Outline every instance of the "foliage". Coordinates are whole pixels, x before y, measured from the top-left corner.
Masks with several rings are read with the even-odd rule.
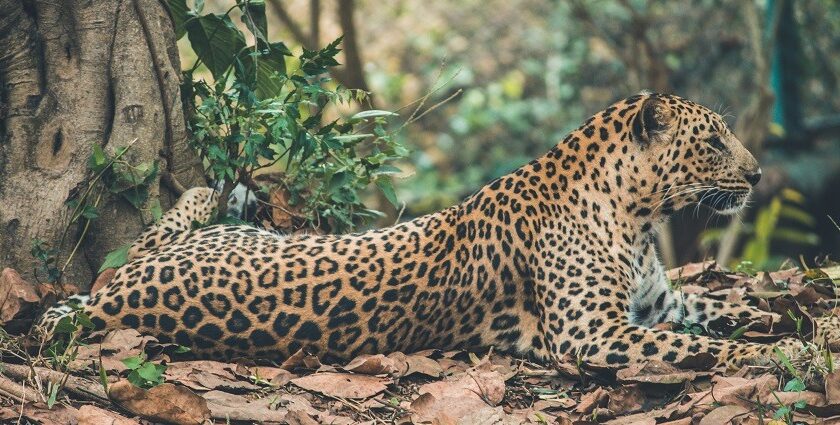
[[[805,201],[803,194],[789,188],[783,190],[771,200],[769,204],[758,211],[753,223],[743,226],[742,236],[746,238],[739,258],[733,260],[733,268],[738,271],[753,272],[770,268],[779,263],[779,259],[771,256],[771,243],[779,241],[784,241],[799,246],[811,246],[819,244],[819,236],[811,230],[815,227],[815,220],[804,207]],[[724,229],[711,229],[701,233],[701,245],[707,246],[721,239]]]
[[[170,0],[168,4],[176,22],[183,22],[183,30],[198,58],[196,65],[185,73],[182,91],[187,102],[192,145],[198,150],[212,179],[223,183],[223,195],[237,183],[251,184],[255,175],[270,171],[279,172],[281,188],[287,195],[286,205],[276,205],[294,217],[297,226],[340,232],[348,231],[380,213],[364,205],[363,192],[370,186],[376,186],[391,203],[397,203],[390,175],[400,171],[390,162],[405,156],[407,152],[386,129],[386,117],[397,115],[388,111],[367,110],[346,118],[331,118],[337,108],[365,102],[367,93],[338,86],[327,75],[337,64],[340,38],[319,50],[304,50],[296,56],[281,42],[268,41],[265,6],[262,1],[239,1],[224,14],[202,14],[200,1],[193,10],[187,10],[184,0]],[[233,22],[230,15],[236,9],[241,15],[241,20],[255,41],[254,45],[246,45],[246,36]],[[205,65],[214,78],[211,82],[193,78],[199,64]],[[222,199],[220,210],[226,208]]]
[[[123,359],[122,362],[130,372],[127,378],[133,385],[143,388],[150,388],[161,384],[165,381],[163,375],[167,368],[166,365],[153,363],[147,360],[144,354],[133,356]]]
[[[46,350],[47,355],[54,367],[63,370],[75,358],[81,343],[79,336],[84,329],[90,330],[95,328],[89,317],[81,310],[80,306],[75,305],[71,305],[74,311],[60,319],[53,330],[53,340]]]
[[[90,178],[71,192],[65,203],[71,211],[70,219],[66,225],[57,246],[63,246],[71,226],[83,222],[82,230],[73,249],[64,263],[60,265],[57,248],[40,239],[32,239],[30,254],[41,264],[34,274],[37,279],[39,271],[46,275],[46,280],[60,289],[62,275],[85,239],[91,223],[99,217],[99,206],[105,194],[125,200],[137,209],[144,208],[149,200],[149,186],[154,183],[159,171],[157,161],[134,164],[127,161],[126,156],[132,144],[117,149],[113,155],[107,152],[98,145],[94,145],[88,161],[88,170]],[[125,263],[125,254],[128,247],[123,247],[109,253],[100,271],[110,267],[118,267]],[[158,200],[152,200],[149,212],[155,221],[163,214]]]

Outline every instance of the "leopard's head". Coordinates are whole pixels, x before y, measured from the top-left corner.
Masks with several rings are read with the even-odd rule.
[[[693,204],[703,204],[721,214],[734,214],[745,206],[753,188],[760,181],[761,171],[755,158],[730,130],[721,116],[705,107],[675,96],[655,94],[647,94],[637,101],[640,106],[631,122],[631,137],[640,158],[646,165],[642,172],[657,182],[648,195],[653,205],[665,214]]]

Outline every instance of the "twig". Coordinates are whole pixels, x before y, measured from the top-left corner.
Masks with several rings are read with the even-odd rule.
[[[107,404],[110,401],[99,383],[68,374],[64,389],[78,397],[83,399]],[[26,366],[2,363],[3,375],[16,381],[23,382],[31,378],[30,368]],[[39,379],[59,383],[65,376],[63,373],[41,367],[34,367],[33,369]]]
[[[35,401],[38,399],[36,394],[29,390],[20,383],[3,376],[0,376],[0,395],[13,399],[20,403]]]

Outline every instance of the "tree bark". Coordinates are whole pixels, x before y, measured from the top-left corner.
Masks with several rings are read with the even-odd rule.
[[[102,201],[97,219],[92,222],[63,274],[65,281],[85,287],[91,282],[106,253],[132,240],[151,219],[151,203],[158,199],[164,208],[170,204],[175,193],[160,184],[162,173],[187,187],[204,184],[201,163],[188,146],[180,93],[180,65],[171,19],[160,1],[146,0],[29,2],[21,0],[0,0],[0,78],[2,82],[0,142],[0,267],[12,267],[31,280],[38,264],[29,253],[32,239],[39,238],[57,249],[57,268],[62,268],[84,233],[80,222],[70,226],[71,212],[64,202],[90,178],[87,163],[94,144],[111,151],[131,145],[123,159],[133,164],[158,160],[161,171],[151,186],[149,202],[138,211],[126,202],[115,198]]]

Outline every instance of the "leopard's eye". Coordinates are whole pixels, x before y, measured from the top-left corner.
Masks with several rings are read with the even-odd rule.
[[[727,152],[728,150],[726,146],[723,143],[718,135],[714,135],[705,140],[707,143],[713,147],[713,148],[722,152]]]

